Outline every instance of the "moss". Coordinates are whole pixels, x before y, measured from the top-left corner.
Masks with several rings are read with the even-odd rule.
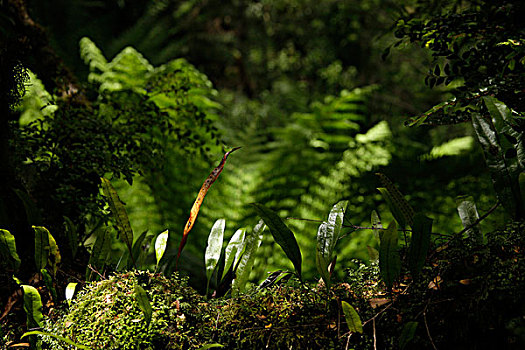
[[[328,294],[322,285],[304,285],[293,279],[267,289],[253,290],[236,298],[221,298],[207,302],[176,275],[170,278],[139,271],[118,274],[105,281],[89,284],[80,293],[67,313],[53,324],[49,323],[46,330],[94,348],[119,349],[190,349],[213,343],[219,343],[230,349],[347,349],[373,349],[375,341],[377,348],[399,349],[400,337],[407,322],[418,322],[414,335],[404,349],[421,349],[432,348],[432,342],[437,348],[450,349],[462,348],[475,349],[522,349],[525,344],[525,308],[522,301],[525,297],[525,223],[512,223],[505,229],[487,235],[487,242],[482,244],[467,238],[454,240],[445,249],[432,254],[418,279],[413,281],[405,269],[399,284],[390,295],[379,280],[378,265],[368,266],[357,262],[355,268],[349,269],[347,282],[333,285]],[[349,302],[357,311],[364,323],[363,334],[349,334],[341,308],[341,300]],[[152,304],[153,317],[149,328],[133,295],[134,286],[138,283],[145,289]],[[60,345],[47,338],[51,349],[64,349]]]
[[[106,280],[88,285],[79,294],[74,301],[68,313],[53,324],[48,324],[47,331],[67,337],[78,343],[95,348],[116,349],[169,349],[196,348],[201,346],[199,334],[204,331],[200,325],[210,313],[204,300],[194,290],[187,286],[186,279],[182,279],[175,275],[169,279],[160,275],[142,271],[135,271],[122,274],[117,274]],[[151,322],[148,326],[133,293],[135,284],[141,285],[148,295],[153,311]],[[51,339],[46,339],[52,349],[65,349],[64,344],[59,344]]]

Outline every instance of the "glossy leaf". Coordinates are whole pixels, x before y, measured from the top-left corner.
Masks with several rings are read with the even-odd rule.
[[[115,219],[116,224],[119,235],[120,240],[126,245],[133,261],[135,259],[132,255],[133,233],[126,210],[124,205],[120,199],[117,192],[111,184],[109,180],[101,177],[103,191],[108,201],[110,208],[112,214]]]
[[[223,169],[227,159],[229,155],[241,147],[236,147],[224,155],[220,163],[210,174],[203,184],[191,209],[189,218],[184,228],[183,236],[179,245],[176,266],[180,258],[181,253],[186,243],[189,233],[193,227],[199,212],[200,208],[207,193],[212,184],[216,181]]]
[[[33,226],[35,233],[35,256],[34,254],[36,267],[39,271],[40,270],[46,267],[50,251],[49,236],[49,232],[46,228],[38,226]]]
[[[57,339],[58,340],[66,343],[79,349],[88,350],[92,350],[89,347],[76,343],[69,339],[52,333],[40,331],[31,331],[24,333],[21,338],[21,339],[28,336],[37,335],[45,336]]]
[[[299,278],[301,278],[301,270],[302,258],[300,250],[295,237],[293,233],[276,213],[272,210],[259,203],[252,203],[257,212],[269,229],[276,243],[280,245],[283,250],[294,266]],[[342,221],[342,215],[341,217],[341,223]]]
[[[134,295],[139,307],[142,311],[145,317],[146,323],[148,325],[150,324],[152,317],[152,309],[151,304],[145,291],[141,286],[137,284],[134,289]]]
[[[237,268],[235,278],[232,284],[232,296],[238,296],[244,289],[247,282],[255,260],[255,255],[262,241],[264,231],[266,227],[262,219],[254,228],[252,232],[247,235],[245,239],[245,249]]]
[[[493,185],[499,200],[510,215],[516,218],[525,217],[524,208],[524,204],[521,197],[518,179],[520,173],[524,170],[525,162],[525,147],[522,142],[517,141],[523,139],[523,132],[517,132],[512,126],[512,115],[510,110],[506,105],[494,98],[486,95],[483,100],[490,114],[491,118],[487,118],[477,114],[472,114],[472,121],[476,134],[484,152],[486,163],[491,174]],[[510,138],[516,140],[516,145],[508,140]],[[509,155],[515,155],[510,158]]]
[[[221,278],[221,281],[228,272],[231,267],[235,268],[243,251],[245,238],[246,229],[243,228],[236,231],[232,237],[231,237],[229,242],[225,250],[225,264]]]
[[[8,231],[0,228],[0,255],[9,260],[12,267],[15,272],[20,267],[21,261],[17,253],[16,246],[15,237]]]
[[[379,178],[384,187],[377,189],[380,191],[388,205],[394,217],[401,227],[404,228],[408,225],[412,225],[413,221],[414,211],[401,193],[393,183],[384,174],[378,173],[376,174]]]
[[[156,263],[158,267],[158,265],[164,254],[167,246],[167,244],[169,232],[170,231],[166,230],[164,231],[158,235],[155,241],[155,247]]]
[[[466,232],[467,235],[473,239],[478,242],[482,242],[483,239],[481,229],[479,224],[471,227],[479,218],[479,216],[474,200],[472,196],[464,196],[462,197],[458,197],[456,200],[457,209],[464,228],[470,227]]]
[[[389,288],[390,290],[400,274],[401,264],[398,248],[398,235],[396,222],[392,221],[384,232],[380,245],[379,254],[379,265],[381,276],[388,289]]]
[[[27,328],[38,328],[43,326],[43,322],[42,305],[41,298],[36,288],[28,285],[20,285],[23,290],[24,307],[27,317]]]
[[[418,212],[414,217],[414,221],[412,229],[412,235],[409,248],[409,266],[412,276],[418,276],[425,262],[430,244],[433,220]]]
[[[341,302],[341,303],[346,322],[350,332],[355,333],[363,333],[363,329],[362,322],[357,312],[348,302],[344,301]]]
[[[72,282],[68,284],[65,291],[65,297],[69,306],[71,305],[71,301],[73,298],[78,283]]]
[[[214,224],[212,228],[208,237],[208,241],[207,246],[205,252],[205,262],[207,282],[207,291],[208,289],[211,278],[220,258],[222,249],[223,239],[225,227],[225,219],[218,219]]]
[[[410,342],[414,337],[419,322],[411,321],[405,324],[401,332],[399,340],[399,345],[400,349],[404,349]]]

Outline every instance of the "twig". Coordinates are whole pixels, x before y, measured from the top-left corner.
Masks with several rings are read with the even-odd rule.
[[[426,330],[428,337],[434,350],[438,350],[434,343],[430,333],[427,321],[426,314],[426,308],[424,312],[423,311],[423,316]]]
[[[377,350],[377,344],[376,333],[375,318],[373,320],[373,338],[374,350]]]
[[[93,268],[91,264],[88,264],[88,268],[97,274],[101,277],[101,279],[105,280],[106,278],[96,270]]]

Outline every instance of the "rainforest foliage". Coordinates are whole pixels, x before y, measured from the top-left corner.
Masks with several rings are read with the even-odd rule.
[[[525,5],[522,1],[274,0],[248,1],[66,1],[0,0],[0,322],[0,344],[7,348],[63,349],[84,348],[145,349],[268,348],[331,349],[424,348],[519,349],[525,345],[524,273],[525,165],[524,137],[525,127]]]

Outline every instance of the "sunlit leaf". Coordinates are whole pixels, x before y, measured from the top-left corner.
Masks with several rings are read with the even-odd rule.
[[[379,264],[381,276],[388,289],[389,288],[390,290],[400,274],[401,264],[398,248],[398,235],[396,222],[392,221],[384,232],[380,245],[379,254]]]
[[[412,229],[412,235],[409,250],[409,267],[413,276],[417,276],[420,272],[426,260],[427,253],[429,248],[432,229],[432,222],[433,220],[418,212],[414,217],[414,221]]]
[[[229,270],[232,265],[235,268],[243,251],[244,245],[245,235],[246,229],[243,228],[236,231],[232,237],[231,237],[229,242],[225,250],[225,264],[221,278],[221,281],[225,276]]]
[[[399,345],[400,349],[404,349],[410,342],[414,337],[418,324],[418,322],[412,321],[410,321],[405,324],[401,332],[399,339]]]
[[[41,298],[36,288],[28,285],[21,285],[23,290],[24,298],[24,309],[26,313],[27,317],[27,328],[38,328],[43,326],[43,322],[42,305]]]
[[[394,184],[384,174],[378,173],[376,174],[379,178],[384,187],[385,188],[378,188],[388,205],[394,217],[401,227],[404,228],[408,225],[412,226],[413,222],[414,211],[412,208]]]
[[[53,276],[56,275],[56,270],[57,272],[58,265],[61,261],[61,256],[59,251],[58,246],[54,238],[48,230],[48,232],[49,251],[47,264],[51,269]]]
[[[78,283],[72,282],[68,284],[65,291],[65,295],[67,302],[69,306],[71,305],[71,301],[73,297]]]
[[[15,272],[20,267],[21,261],[17,253],[15,239],[13,235],[8,231],[0,228],[0,252],[2,257],[9,260],[12,267]]]
[[[223,239],[225,227],[225,219],[218,219],[214,224],[209,234],[207,246],[205,252],[205,262],[207,282],[207,289],[208,289],[211,278],[220,258],[221,253],[222,249]]]
[[[145,317],[146,323],[148,325],[150,324],[152,317],[152,313],[153,313],[152,309],[151,304],[145,291],[141,286],[137,284],[134,289],[134,295],[139,307],[142,311]]]
[[[36,335],[40,335],[49,337],[54,338],[60,341],[64,342],[77,348],[80,349],[90,350],[91,348],[88,347],[80,344],[76,343],[69,339],[52,333],[40,331],[30,331],[25,333],[24,333],[21,338],[21,339],[28,336]]]
[[[112,214],[115,219],[118,232],[119,232],[119,237],[126,246],[127,247],[133,261],[136,258],[132,256],[133,233],[126,210],[124,205],[120,199],[117,192],[111,184],[109,180],[101,177],[103,191],[108,201],[110,208]]]
[[[472,196],[464,196],[462,197],[458,197],[456,200],[457,209],[464,228],[470,227],[466,232],[467,235],[472,238],[476,241],[481,243],[483,239],[481,229],[479,224],[472,226],[479,218],[479,216],[474,200]]]
[[[355,333],[363,333],[362,321],[361,320],[357,312],[348,302],[344,301],[342,301],[342,306],[343,312],[345,316],[346,322],[350,332]]]
[[[344,210],[347,205],[348,201],[341,201],[334,205],[329,215],[327,222],[323,222],[319,227],[317,235],[316,256],[316,266],[327,287],[330,285],[330,274],[328,270],[328,267],[332,260],[332,256],[341,231],[344,215]]]
[[[295,237],[293,233],[275,212],[261,204],[257,203],[253,203],[253,205],[260,216],[268,227],[276,243],[280,245],[283,250],[294,266],[299,278],[301,278],[301,270],[302,258],[300,250]],[[342,223],[342,216],[341,221]]]
[[[220,163],[210,174],[203,184],[192,207],[190,212],[190,216],[184,228],[183,236],[179,245],[176,264],[178,267],[178,262],[180,258],[181,253],[186,243],[187,239],[189,233],[193,227],[199,212],[200,208],[207,193],[212,184],[216,181],[223,169],[227,159],[230,154],[235,151],[241,147],[236,147],[224,155]]]
[[[245,249],[237,268],[235,278],[232,284],[232,296],[236,296],[243,291],[247,282],[255,260],[255,254],[259,247],[262,241],[264,231],[266,227],[262,219],[254,228],[252,232],[248,233],[245,239]]]
[[[155,241],[155,249],[156,261],[157,267],[165,252],[167,244],[169,232],[170,231],[166,230],[164,231],[158,235]]]

